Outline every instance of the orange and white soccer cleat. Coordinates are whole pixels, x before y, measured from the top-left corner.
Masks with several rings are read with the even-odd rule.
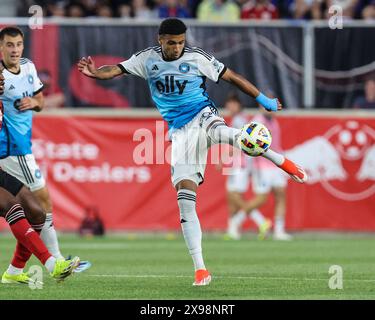
[[[290,160],[286,158],[285,159],[285,160],[279,167],[283,170],[290,175],[291,178],[297,182],[302,183],[306,182],[308,177],[306,172],[300,167]]]
[[[195,271],[195,280],[193,284],[193,286],[203,286],[208,285],[211,281],[211,275],[208,270],[204,269],[200,269]]]

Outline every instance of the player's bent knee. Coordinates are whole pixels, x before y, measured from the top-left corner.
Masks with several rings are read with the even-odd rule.
[[[19,205],[19,204],[15,199],[9,198],[4,199],[3,197],[0,202],[0,216],[4,217],[5,218],[7,214],[14,206]]]
[[[29,198],[29,201],[24,205],[26,217],[31,224],[42,224],[45,222],[46,218],[46,214],[45,212],[39,204],[34,198]]]
[[[46,213],[47,212],[52,212],[52,202],[47,188],[46,186],[40,189],[36,190],[35,190],[32,192],[34,196],[38,201]]]
[[[45,222],[46,216],[45,212],[42,207],[39,203],[37,199],[34,195],[28,188],[24,187],[23,187],[18,194],[16,199],[19,201],[24,208],[26,217],[28,221],[32,224],[42,224]]]
[[[44,223],[46,219],[46,214],[43,209],[39,206],[35,206],[29,211],[31,212],[25,212],[25,214],[30,224],[44,224]]]
[[[176,187],[176,191],[178,191],[182,189],[185,189],[190,190],[196,192],[197,188],[197,185],[193,180],[185,179],[176,184],[175,189]]]

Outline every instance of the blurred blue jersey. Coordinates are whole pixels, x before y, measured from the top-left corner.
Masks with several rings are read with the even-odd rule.
[[[42,90],[43,85],[39,78],[34,64],[29,60],[25,58],[21,58],[20,63],[20,70],[17,74],[7,70],[4,64],[3,74],[5,79],[5,88],[4,93],[0,98],[3,103],[4,112],[3,121],[3,126],[0,132],[0,159],[9,156],[31,154],[31,149],[32,121],[33,111],[30,110],[21,112],[17,109],[22,98],[29,96],[31,97],[38,93]]]

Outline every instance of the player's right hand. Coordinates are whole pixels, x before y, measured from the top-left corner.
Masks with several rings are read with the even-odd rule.
[[[255,99],[258,103],[262,105],[267,111],[272,112],[278,111],[282,109],[282,105],[278,99],[276,98],[270,98],[261,93],[259,93],[259,94]]]
[[[91,77],[96,78],[95,74],[97,70],[95,66],[95,64],[93,60],[89,55],[86,59],[86,57],[82,57],[78,63],[77,65],[80,72],[89,77]]]
[[[269,112],[274,112],[278,111],[282,109],[282,106],[280,102],[277,98],[272,98],[272,99],[267,97],[267,101],[266,99],[262,104],[266,111],[267,110]]]

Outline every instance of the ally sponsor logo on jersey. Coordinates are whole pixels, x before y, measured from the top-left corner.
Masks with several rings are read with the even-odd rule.
[[[160,80],[156,81],[156,83],[155,84],[158,90],[161,94],[166,93],[171,93],[178,92],[179,95],[183,94],[185,88],[187,83],[188,83],[188,80],[180,81],[182,80],[175,80],[175,77],[172,75],[168,75],[166,76],[165,77],[164,82]]]

